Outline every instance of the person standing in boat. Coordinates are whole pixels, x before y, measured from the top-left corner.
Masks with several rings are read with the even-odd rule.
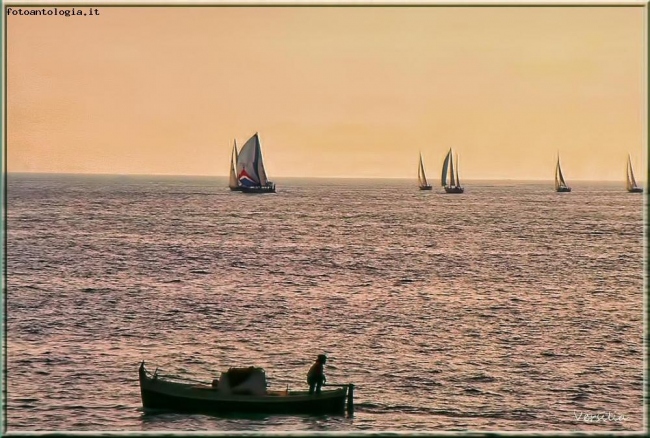
[[[321,386],[326,382],[326,377],[324,373],[324,366],[326,362],[327,358],[325,354],[320,354],[310,368],[307,377],[307,382],[309,385],[309,394],[313,394],[315,389],[316,394],[320,394],[321,390]]]

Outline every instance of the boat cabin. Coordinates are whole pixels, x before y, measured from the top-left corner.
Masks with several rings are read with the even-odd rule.
[[[263,368],[255,367],[248,367],[246,368],[231,368],[226,372],[220,374],[216,388],[219,393],[226,395],[234,394],[235,395],[266,395],[267,385],[265,372]]]

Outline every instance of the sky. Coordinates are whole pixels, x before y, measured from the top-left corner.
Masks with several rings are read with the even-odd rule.
[[[268,177],[363,177],[416,178],[419,152],[430,180],[438,177],[445,154],[451,147],[458,154],[461,179],[552,180],[559,152],[566,180],[624,180],[628,152],[638,179],[645,180],[647,157],[647,7],[407,7],[113,7],[97,5],[99,16],[7,15],[7,171],[20,172],[198,175],[227,176],[234,139],[241,145],[258,131]]]

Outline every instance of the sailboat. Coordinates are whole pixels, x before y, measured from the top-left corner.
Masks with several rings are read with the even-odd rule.
[[[236,143],[236,139],[234,142],[232,154],[231,159],[231,164],[229,182],[229,187],[231,191],[241,191],[241,187],[239,183],[235,169],[235,167],[238,157],[238,153]]]
[[[630,155],[628,154],[627,170],[626,175],[626,179],[627,191],[631,193],[642,193],[644,188],[638,187],[633,172]]]
[[[560,165],[559,154],[558,155],[555,173],[555,192],[571,192],[571,189],[566,183],[563,176]]]
[[[432,186],[427,182],[426,175],[424,169],[421,153],[420,154],[419,160],[418,175],[418,181],[420,190],[431,190]]]
[[[275,184],[267,179],[267,177],[263,162],[260,143],[258,133],[255,133],[244,145],[239,152],[236,166],[237,178],[242,192],[249,193],[275,193]]]
[[[441,184],[444,189],[446,193],[464,193],[464,188],[460,186],[458,167],[458,158],[456,155],[456,168],[454,168],[454,162],[452,154],[452,150],[451,147],[444,161],[442,171],[441,180]]]

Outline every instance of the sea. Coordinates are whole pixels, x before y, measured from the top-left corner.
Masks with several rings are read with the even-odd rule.
[[[572,193],[554,193],[552,181],[465,181],[465,194],[444,194],[440,188],[420,192],[414,179],[322,179],[276,178],[276,194],[247,194],[229,191],[225,177],[20,174],[9,173],[6,191],[6,264],[4,340],[5,432],[347,432],[507,432],[535,431],[640,432],[647,427],[644,405],[644,194],[627,194],[623,182],[570,182]],[[306,390],[306,372],[318,354],[328,354],[326,372],[328,383],[355,384],[355,409],[352,415],[299,416],[187,414],[143,411],[137,382],[140,361],[161,376],[208,383],[230,367],[263,366],[271,389]]]

